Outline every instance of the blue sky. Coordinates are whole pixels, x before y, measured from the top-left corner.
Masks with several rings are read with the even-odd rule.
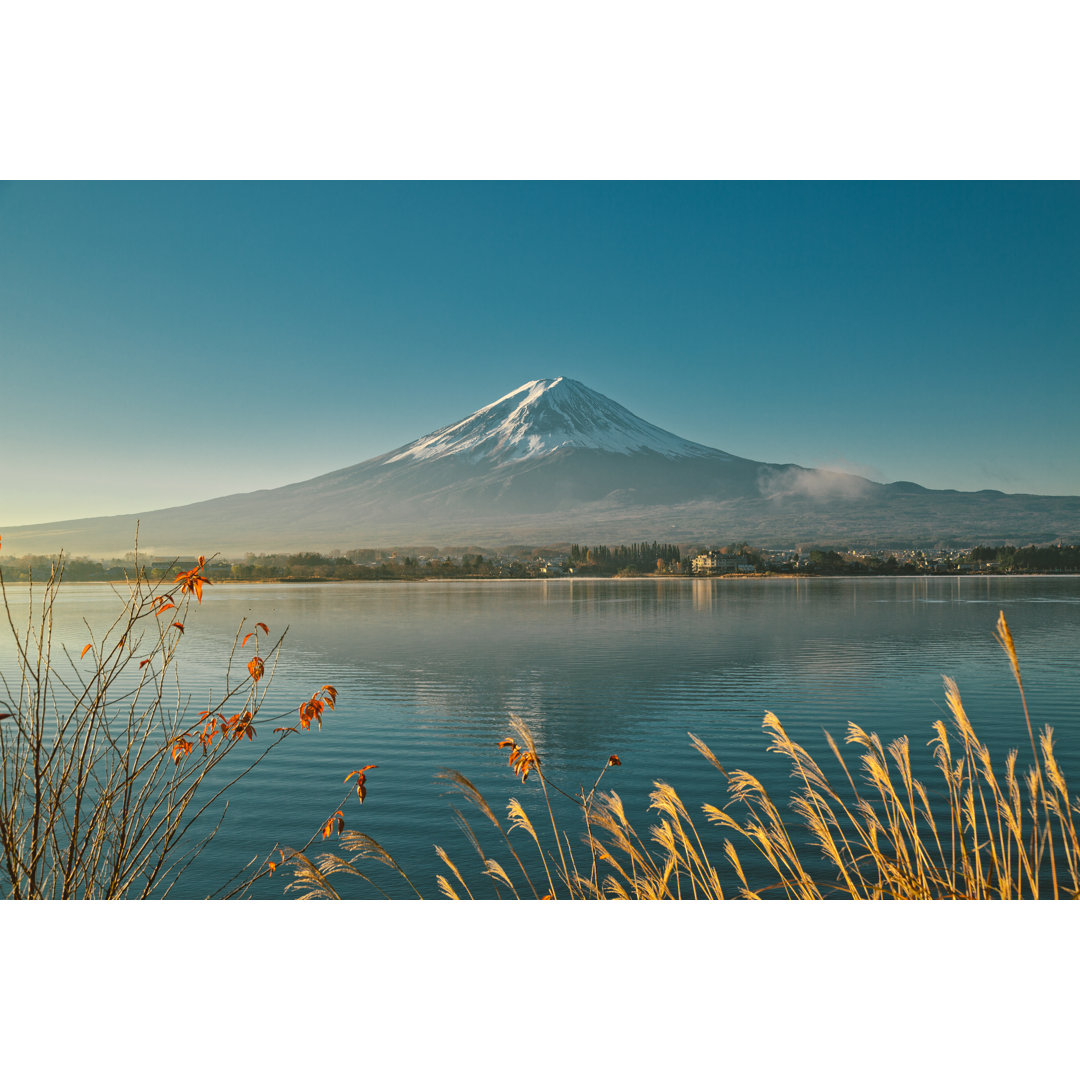
[[[930,486],[1080,495],[1080,187],[1075,183],[433,182],[9,183],[0,186],[0,390],[5,404],[0,465],[0,526],[149,509],[301,480],[369,458],[458,419],[532,378],[570,375],[678,435],[754,459],[844,468],[878,480],[911,480]]]

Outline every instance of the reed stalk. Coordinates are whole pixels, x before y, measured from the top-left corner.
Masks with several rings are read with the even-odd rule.
[[[597,789],[608,766],[604,766],[588,794],[569,795],[547,775],[528,724],[513,717],[510,764],[522,779],[536,771],[546,826],[539,830],[517,797],[508,800],[508,830],[473,785],[458,773],[444,773],[497,830],[512,855],[522,886],[503,865],[487,857],[463,815],[459,815],[481,860],[481,872],[512,896],[538,892],[525,870],[531,857],[515,848],[515,831],[526,834],[547,886],[546,898],[587,899],[793,898],[912,899],[1024,899],[1044,896],[1080,898],[1080,851],[1076,823],[1080,800],[1072,800],[1055,752],[1052,728],[1036,733],[1030,718],[1014,642],[1003,613],[994,632],[1005,651],[1019,689],[1032,760],[1021,782],[1015,748],[997,765],[966,713],[955,681],[944,679],[950,724],[935,719],[930,742],[942,792],[932,798],[927,784],[916,776],[906,735],[884,746],[877,734],[850,723],[844,742],[857,751],[857,773],[831,735],[825,738],[848,788],[841,792],[811,754],[791,738],[776,715],[767,712],[763,724],[770,750],[790,761],[792,786],[781,801],[748,771],[726,768],[704,741],[690,734],[692,746],[725,777],[726,805],[703,804],[704,820],[727,831],[718,865],[673,786],[655,781],[647,810],[656,818],[644,837],[632,826],[617,792]],[[589,857],[587,872],[579,874],[572,844],[557,824],[552,798],[563,797],[578,808],[583,830],[580,843]],[[457,885],[441,874],[436,882],[444,897],[474,896],[467,875],[438,848]],[[756,857],[752,881],[747,869],[746,852]],[[322,868],[331,875],[338,865],[328,861]]]

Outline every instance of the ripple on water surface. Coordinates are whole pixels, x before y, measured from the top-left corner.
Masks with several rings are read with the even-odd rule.
[[[535,782],[516,783],[496,742],[508,734],[511,713],[532,722],[546,770],[569,790],[589,787],[612,752],[624,763],[605,777],[644,825],[648,791],[656,778],[673,782],[689,806],[726,801],[723,778],[690,747],[688,731],[703,738],[726,766],[754,770],[770,789],[787,789],[784,760],[766,752],[761,720],[769,709],[815,754],[828,755],[823,729],[841,741],[850,721],[891,739],[908,733],[914,757],[929,763],[930,724],[945,711],[941,675],[956,677],[969,714],[998,755],[1027,741],[1016,686],[993,633],[998,611],[1004,608],[1017,642],[1034,723],[1053,723],[1065,773],[1080,778],[1076,693],[1080,647],[1080,578],[951,579],[470,582],[301,586],[215,586],[189,614],[180,667],[183,687],[196,713],[219,687],[240,619],[267,621],[274,634],[289,627],[266,707],[286,715],[325,682],[338,687],[338,709],[324,718],[323,731],[292,738],[231,793],[227,824],[184,881],[180,895],[203,895],[277,844],[301,845],[339,802],[346,772],[370,763],[367,802],[347,807],[347,823],[380,839],[431,895],[437,842],[472,867],[477,858],[454,824],[446,784],[432,779],[437,771],[454,767],[471,778],[501,813],[509,796],[535,799]],[[83,586],[62,591],[55,637],[76,655],[88,638],[83,619],[98,630],[115,611],[116,601],[108,587]],[[281,896],[281,880],[261,883],[259,896]],[[0,650],[6,673],[13,660],[6,638]],[[720,830],[703,825],[718,851]]]

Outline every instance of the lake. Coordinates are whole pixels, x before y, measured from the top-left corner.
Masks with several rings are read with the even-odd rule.
[[[433,852],[440,843],[481,896],[495,895],[454,817],[453,807],[465,811],[488,855],[510,861],[494,829],[436,774],[443,769],[459,769],[502,815],[509,797],[520,797],[532,813],[537,805],[535,775],[523,786],[508,769],[503,740],[513,713],[532,723],[546,774],[567,791],[588,790],[611,753],[623,763],[605,774],[603,786],[617,789],[639,833],[655,818],[646,810],[650,787],[657,778],[670,782],[695,812],[703,802],[727,803],[724,778],[690,746],[688,731],[703,739],[726,767],[753,771],[775,795],[788,788],[786,759],[767,753],[761,725],[766,709],[822,762],[829,756],[822,730],[841,741],[851,720],[888,740],[909,734],[917,772],[934,775],[930,752],[931,722],[946,713],[942,675],[955,677],[969,716],[996,754],[1019,746],[1022,765],[1031,755],[1016,685],[993,630],[1000,609],[1014,632],[1033,723],[1055,727],[1058,755],[1067,778],[1080,788],[1080,578],[673,579],[213,586],[192,606],[179,663],[183,690],[191,696],[193,715],[219,686],[240,619],[267,623],[274,637],[288,626],[264,713],[291,713],[293,719],[263,722],[255,748],[273,726],[296,719],[296,707],[324,683],[339,690],[337,710],[324,715],[322,731],[293,736],[230,792],[230,807],[221,831],[170,895],[195,898],[220,891],[252,858],[267,856],[279,845],[303,846],[347,792],[346,773],[372,763],[362,806],[354,797],[344,809],[347,826],[374,836],[403,866],[425,896],[436,896],[435,874],[447,872]],[[55,635],[76,655],[88,638],[81,620],[100,627],[118,606],[109,586],[68,586],[61,590]],[[255,886],[254,896],[280,898],[288,878],[279,872]],[[391,872],[372,875],[392,897],[413,895]],[[696,822],[721,864],[724,834],[718,827]],[[572,810],[562,822],[573,840],[584,830]],[[5,674],[11,671],[11,640],[0,645]],[[359,880],[348,896],[378,896]],[[16,606],[25,595],[17,585],[7,589]]]

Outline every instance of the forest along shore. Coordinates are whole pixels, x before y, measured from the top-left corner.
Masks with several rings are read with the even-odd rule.
[[[769,549],[734,543],[705,548],[647,542],[619,546],[570,544],[553,547],[513,548],[505,550],[414,548],[260,554],[249,553],[240,559],[211,558],[207,565],[214,581],[246,583],[540,579],[567,577],[662,577],[831,576],[1055,574],[1080,574],[1080,545],[977,546],[942,549],[845,549],[809,548]],[[196,566],[196,556],[142,557],[130,552],[121,557],[95,559],[77,556],[63,558],[65,582],[121,582],[141,575],[152,581],[169,579]],[[27,555],[0,558],[0,570],[8,582],[49,580],[58,555]]]

